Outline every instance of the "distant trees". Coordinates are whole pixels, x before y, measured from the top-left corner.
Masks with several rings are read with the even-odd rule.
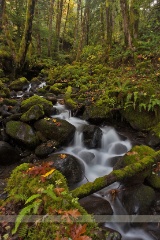
[[[143,1],[137,0],[57,0],[14,0],[10,1],[6,0],[0,0],[0,34],[5,37],[11,53],[14,59],[15,67],[22,70],[27,57],[36,59],[36,57],[59,59],[68,55],[74,60],[78,61],[81,57],[84,46],[90,46],[101,45],[104,49],[106,55],[106,59],[108,59],[109,53],[113,46],[117,43],[125,48],[133,49],[136,45],[139,37],[139,30],[142,36],[143,29],[151,27],[151,21],[153,29],[158,27],[158,18],[159,0],[156,3],[152,0],[147,0]]]

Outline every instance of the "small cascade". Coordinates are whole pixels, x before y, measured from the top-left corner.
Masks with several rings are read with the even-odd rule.
[[[64,119],[69,122],[76,127],[76,131],[75,135],[74,140],[69,146],[64,148],[60,153],[66,153],[71,154],[80,159],[84,163],[85,167],[85,174],[86,178],[80,183],[76,186],[83,184],[88,181],[93,181],[97,178],[109,174],[112,170],[114,165],[120,156],[123,156],[126,152],[130,150],[132,146],[130,142],[127,138],[122,139],[117,133],[114,128],[106,126],[101,128],[102,134],[101,147],[98,149],[89,149],[84,146],[83,141],[83,127],[89,124],[85,121],[71,116],[71,112],[65,108],[65,106],[58,103],[55,106],[59,114],[52,116],[53,118],[57,118]],[[94,194],[105,199],[109,201],[113,209],[115,221],[106,223],[105,226],[118,231],[122,236],[122,240],[154,240],[152,236],[151,236],[142,229],[137,227],[133,228],[130,223],[130,219],[118,198],[116,198],[114,202],[109,198],[109,194],[103,194],[109,191],[109,189],[114,189],[118,188],[119,184],[115,183],[101,191]],[[125,223],[116,221],[116,215],[125,215]],[[127,217],[128,223],[126,220]]]
[[[46,82],[41,82],[38,87],[39,88],[44,88],[42,87],[46,86]]]

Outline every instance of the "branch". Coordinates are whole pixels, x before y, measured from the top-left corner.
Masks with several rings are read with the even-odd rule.
[[[119,170],[114,170],[109,174],[98,178],[94,180],[96,181],[90,182],[89,182],[71,191],[73,196],[74,197],[78,197],[79,199],[85,197],[102,189],[117,181],[120,181],[125,179],[131,177],[135,176],[136,174],[141,172],[145,170],[150,168],[151,169],[153,168],[153,164],[155,164],[160,161],[160,151],[157,151],[153,156],[149,156],[145,157],[141,160],[136,163],[132,164],[129,165]]]

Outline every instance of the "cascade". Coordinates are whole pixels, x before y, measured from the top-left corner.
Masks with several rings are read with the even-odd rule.
[[[76,186],[83,184],[88,181],[93,181],[97,178],[105,175],[110,173],[113,168],[112,164],[112,160],[117,157],[123,156],[126,152],[130,150],[132,146],[128,139],[122,139],[115,130],[115,129],[111,127],[105,126],[101,128],[102,132],[102,136],[101,145],[99,149],[89,149],[84,146],[83,141],[83,134],[82,130],[85,125],[88,125],[88,122],[71,116],[71,111],[67,110],[65,106],[58,103],[54,106],[57,110],[58,114],[51,117],[56,118],[64,119],[69,122],[76,127],[76,132],[74,137],[74,141],[68,146],[63,148],[59,153],[66,153],[71,154],[80,159],[84,163],[85,167],[85,174],[86,178],[80,183]],[[118,188],[119,184],[115,183],[108,187],[95,194],[95,195],[103,198],[110,202],[114,213],[114,215],[125,215],[125,219],[127,218],[128,222],[117,222],[115,221],[106,223],[105,226],[118,231],[122,236],[123,240],[155,240],[151,235],[141,228],[131,226],[129,216],[127,216],[127,213],[122,204],[117,197],[114,202],[110,199],[109,194],[109,190]]]

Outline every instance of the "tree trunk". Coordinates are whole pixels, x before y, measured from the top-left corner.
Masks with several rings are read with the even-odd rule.
[[[33,21],[34,13],[35,8],[36,0],[28,0],[27,5],[26,17],[25,26],[22,39],[20,45],[18,56],[17,65],[17,70],[22,70],[22,69],[24,66],[25,61],[27,53],[28,48],[31,41],[32,31],[32,25]]]
[[[3,28],[3,20],[5,8],[5,0],[0,0],[0,34],[2,32]]]
[[[139,7],[140,3],[139,0],[131,0],[130,15],[131,32],[131,34],[133,39],[137,39],[138,35],[139,21],[140,14],[139,13],[139,9],[140,5]]]
[[[66,28],[68,20],[69,13],[70,7],[70,0],[69,1],[67,7],[67,12],[65,22],[63,31],[62,36],[62,51],[63,49],[63,44],[66,31]]]
[[[60,34],[61,24],[62,16],[63,4],[63,0],[58,0],[57,5],[57,11],[56,26],[56,31],[55,46],[55,52],[58,53],[59,51],[59,46]]]
[[[72,196],[75,197],[82,198],[94,193],[104,188],[117,181],[119,181],[135,176],[135,178],[137,173],[141,173],[145,170],[148,169],[152,169],[154,164],[160,161],[160,151],[157,151],[154,156],[149,156],[145,157],[141,160],[136,163],[132,164],[129,165],[119,170],[115,170],[113,171],[109,174],[102,177],[97,178],[94,182],[89,182],[71,191],[72,192]]]
[[[128,0],[120,0],[121,11],[122,13],[123,24],[124,38],[125,46],[128,48],[132,49],[132,40],[130,30],[129,12],[129,7]]]
[[[106,17],[107,33],[107,46],[110,50],[112,43],[112,24],[113,26],[112,21],[112,15],[111,2],[110,0],[106,0]]]
[[[48,27],[49,31],[48,42],[48,57],[51,57],[52,49],[52,45],[53,31],[53,16],[54,4],[55,0],[50,0],[49,15],[49,23]]]

